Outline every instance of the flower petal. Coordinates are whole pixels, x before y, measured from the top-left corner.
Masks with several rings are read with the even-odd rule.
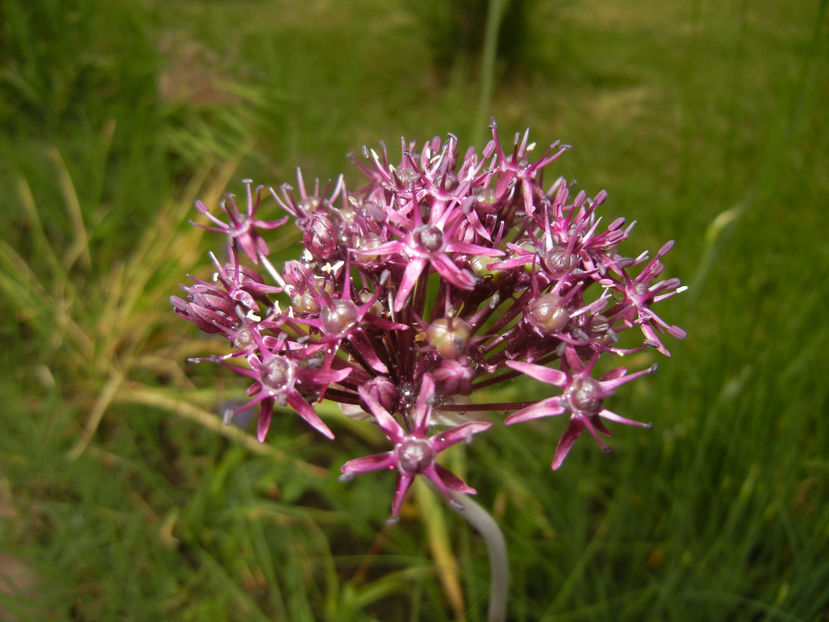
[[[425,432],[430,422],[430,418],[434,396],[434,390],[435,388],[434,381],[429,373],[423,375],[420,391],[415,406],[413,414],[413,433],[417,434]]]
[[[551,466],[553,470],[558,470],[569,452],[574,443],[584,428],[584,425],[581,416],[571,418],[570,424],[565,432],[560,439],[557,445],[553,461]]]
[[[505,425],[511,425],[539,418],[558,415],[564,412],[565,408],[561,402],[561,396],[555,396],[540,401],[510,415],[505,420]]]
[[[391,516],[392,522],[396,522],[398,518],[400,508],[402,505],[403,499],[411,484],[415,476],[411,474],[400,472],[399,475],[392,503],[392,514]]]
[[[458,426],[446,431],[436,434],[429,439],[433,451],[437,453],[459,442],[471,440],[472,435],[482,432],[488,429],[492,426],[492,422],[476,421],[472,421]]]
[[[602,409],[599,413],[599,416],[613,422],[642,427],[650,429],[653,427],[653,423],[646,423],[626,418],[606,409]]]
[[[301,417],[315,429],[325,436],[330,439],[334,439],[333,433],[314,410],[296,390],[291,390],[287,395],[287,403],[294,408]]]
[[[400,311],[404,306],[409,294],[414,287],[423,269],[427,262],[425,258],[418,257],[410,259],[402,278],[394,300],[394,311]]]
[[[260,411],[257,426],[257,438],[260,443],[264,442],[271,422],[274,411],[273,409],[274,399],[268,399],[254,400],[250,403],[245,406],[247,406],[256,401],[260,401]]]
[[[383,453],[370,455],[350,460],[341,466],[341,472],[349,474],[358,474],[377,470],[394,468],[396,462],[396,458],[393,451],[389,451]]]
[[[435,463],[434,470],[444,487],[454,492],[469,494],[475,494],[478,492],[457,476],[439,464]]]
[[[511,361],[507,360],[506,365],[535,379],[560,387],[564,387],[567,383],[567,374],[562,371],[545,366],[532,363],[527,363],[519,361]]]
[[[476,281],[475,277],[472,272],[459,268],[446,254],[437,254],[431,257],[431,263],[439,274],[453,285],[462,289],[470,290],[474,288]]]
[[[405,435],[404,431],[391,415],[368,391],[364,386],[359,386],[358,391],[363,401],[365,402],[379,427],[384,431],[391,442],[395,445],[402,440]]]

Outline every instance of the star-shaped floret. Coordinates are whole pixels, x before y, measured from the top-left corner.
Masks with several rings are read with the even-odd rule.
[[[393,445],[393,449],[384,453],[371,455],[349,461],[342,466],[343,478],[350,479],[353,475],[370,471],[396,468],[398,472],[397,485],[392,504],[391,522],[396,522],[404,496],[416,476],[425,475],[451,500],[451,492],[475,494],[475,490],[455,475],[437,463],[435,459],[438,453],[462,441],[471,442],[473,435],[485,431],[491,426],[491,422],[473,421],[430,436],[426,436],[432,413],[434,396],[434,381],[429,374],[424,374],[419,395],[411,413],[410,431],[406,430],[364,387],[358,388],[361,398],[373,416],[376,423],[385,433]]]
[[[245,213],[241,212],[233,194],[227,194],[219,205],[229,218],[227,223],[213,216],[203,202],[198,200],[194,203],[197,210],[209,218],[217,226],[209,226],[194,224],[208,230],[227,234],[229,246],[234,250],[238,245],[254,264],[258,263],[259,257],[268,255],[270,250],[258,230],[262,229],[266,230],[278,228],[288,221],[288,217],[273,221],[267,221],[255,218],[260,202],[260,194],[263,186],[256,187],[255,195],[252,189],[252,180],[244,180],[247,190],[247,207]]]
[[[625,418],[603,407],[603,400],[614,393],[615,388],[638,377],[656,371],[656,365],[628,375],[626,368],[621,367],[608,371],[598,381],[591,376],[592,367],[598,358],[598,353],[585,365],[573,349],[568,347],[560,370],[537,364],[517,361],[507,361],[506,365],[537,380],[562,388],[563,394],[541,400],[508,416],[504,422],[508,425],[570,412],[570,424],[558,443],[552,463],[552,470],[558,470],[578,437],[585,428],[605,452],[611,451],[597,432],[610,435],[602,420],[650,428],[651,424]]]

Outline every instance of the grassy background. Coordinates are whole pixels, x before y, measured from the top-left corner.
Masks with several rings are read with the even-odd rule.
[[[167,300],[187,272],[206,273],[206,249],[217,244],[186,225],[195,196],[211,203],[246,176],[271,185],[293,180],[295,167],[325,180],[348,168],[343,154],[364,144],[455,132],[464,144],[476,133],[479,39],[453,31],[451,3],[367,0],[292,2],[5,0],[0,9],[0,177],[5,199],[0,210],[0,398],[0,620],[483,620],[489,573],[478,535],[424,494],[413,495],[397,528],[385,528],[392,478],[366,476],[344,486],[335,477],[345,459],[371,452],[379,439],[331,414],[337,442],[322,442],[295,417],[277,418],[265,447],[214,415],[222,401],[240,397],[242,386],[227,374],[185,365],[185,359],[212,346],[171,314]],[[637,2],[515,0],[504,29],[492,108],[506,137],[528,125],[539,144],[557,138],[574,145],[558,169],[589,191],[609,190],[604,214],[639,220],[628,253],[678,240],[666,263],[692,290],[664,305],[664,315],[690,332],[657,373],[612,398],[615,411],[656,423],[653,432],[616,428],[612,458],[587,441],[578,444],[559,473],[548,469],[560,427],[549,421],[488,434],[455,459],[506,532],[512,567],[510,620],[686,620],[829,621],[829,439],[826,368],[829,249],[823,206],[829,193],[829,60],[825,1]],[[631,368],[652,362],[640,355]]]

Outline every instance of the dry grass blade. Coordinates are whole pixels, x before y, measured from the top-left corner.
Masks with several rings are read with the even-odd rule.
[[[177,289],[178,281],[200,260],[203,229],[184,226],[196,195],[213,204],[218,203],[237,167],[237,159],[218,167],[204,166],[182,191],[183,198],[165,202],[126,260],[115,263],[104,278],[86,283],[80,296],[69,272],[75,265],[85,269],[91,265],[89,238],[73,182],[61,154],[53,147],[48,153],[55,166],[74,237],[60,259],[43,230],[43,222],[27,179],[19,177],[17,191],[32,232],[35,252],[46,261],[50,274],[42,279],[16,250],[0,239],[0,287],[16,305],[19,319],[32,325],[47,338],[55,350],[63,344],[69,345],[53,363],[79,382],[73,391],[78,401],[91,403],[78,440],[68,454],[74,460],[85,451],[112,402],[155,405],[239,441],[252,451],[285,460],[286,456],[235,428],[224,426],[209,412],[162,394],[162,390],[131,384],[129,391],[122,388],[136,367],[171,378],[179,386],[190,385],[184,370],[172,356],[170,339],[164,337],[179,320],[169,311],[168,296]],[[300,469],[319,475],[325,472],[312,465],[294,461]],[[98,393],[90,396],[89,387]]]
[[[416,500],[421,510],[426,526],[430,549],[436,564],[439,577],[445,593],[457,621],[461,622],[465,620],[465,608],[463,592],[459,577],[459,564],[452,550],[444,513],[433,491],[428,488],[426,484],[418,479],[415,483]]]
[[[87,421],[84,427],[81,437],[75,445],[70,451],[68,455],[71,460],[77,459],[85,450],[98,427],[103,416],[113,399],[116,393],[124,380],[124,373],[119,369],[114,369],[110,376],[97,398],[90,413]]]
[[[89,251],[89,237],[84,223],[80,204],[74,184],[63,159],[59,151],[54,147],[49,150],[49,156],[56,168],[59,182],[64,198],[71,224],[75,237],[71,246],[67,249],[62,262],[64,269],[69,270],[80,259],[82,268],[88,269],[91,264],[91,259]]]
[[[190,200],[167,202],[152,225],[148,227],[127,262],[115,265],[90,298],[102,300],[94,328],[97,353],[95,367],[104,385],[89,413],[79,440],[68,455],[75,460],[87,447],[120,386],[134,368],[148,366],[154,360],[159,363],[157,370],[165,374],[170,373],[171,366],[176,370],[173,375],[178,378],[186,377],[183,371],[163,354],[155,356],[143,350],[151,335],[159,331],[167,321],[176,319],[168,311],[167,296],[175,289],[179,276],[195,263],[199,253],[202,230],[194,228],[182,232],[180,227],[190,209]],[[210,182],[204,193],[217,200],[236,168],[236,162],[229,162],[217,171],[206,167],[192,179],[184,194],[189,197],[195,196],[209,176]]]
[[[259,455],[267,456],[278,462],[288,462],[295,468],[311,475],[322,478],[328,476],[328,470],[288,455],[270,445],[260,442],[253,436],[234,426],[224,425],[217,415],[183,400],[174,398],[159,389],[153,389],[134,383],[124,383],[121,389],[114,394],[114,402],[156,407],[195,422],[240,444],[250,451]]]
[[[65,272],[58,259],[51,244],[46,235],[43,226],[31,188],[27,180],[22,176],[17,178],[17,188],[20,201],[26,215],[30,229],[33,233],[35,252],[47,261],[54,274],[54,278],[60,281],[65,280]]]
[[[3,274],[0,280],[0,286],[17,306],[22,320],[33,325],[44,334],[51,334],[50,345],[55,348],[60,342],[67,342],[74,347],[76,355],[85,361],[91,358],[94,347],[93,340],[68,312],[70,306],[65,299],[57,299],[50,294],[23,258],[10,246],[4,241],[0,239],[0,264],[3,268]],[[53,315],[43,320],[39,318],[39,310],[49,309]]]

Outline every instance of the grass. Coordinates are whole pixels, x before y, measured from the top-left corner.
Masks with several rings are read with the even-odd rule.
[[[209,204],[248,175],[268,185],[292,180],[296,166],[325,180],[347,167],[343,155],[365,143],[454,132],[472,137],[478,90],[475,58],[462,54],[448,67],[434,65],[430,34],[410,4],[362,0],[353,3],[175,2],[11,2],[2,4],[0,177],[8,197],[0,216],[0,290],[3,422],[0,451],[0,615],[21,620],[483,620],[488,590],[487,562],[478,539],[456,515],[414,494],[397,528],[384,527],[392,482],[378,475],[340,484],[335,477],[345,459],[371,452],[378,438],[330,412],[338,441],[323,444],[294,418],[276,419],[267,445],[259,445],[241,429],[219,425],[218,404],[240,396],[243,388],[225,374],[186,365],[185,359],[212,347],[171,314],[166,300],[187,272],[206,274],[208,240],[186,223],[197,195]],[[453,458],[507,533],[512,565],[510,620],[730,620],[815,622],[829,620],[829,481],[826,366],[829,253],[821,204],[829,193],[829,138],[822,112],[829,100],[825,2],[756,3],[646,2],[625,6],[584,0],[532,3],[523,64],[498,66],[492,107],[505,135],[529,125],[537,141],[559,138],[575,146],[561,161],[561,172],[590,191],[608,188],[607,216],[637,219],[630,253],[676,238],[667,270],[693,285],[687,295],[671,301],[664,315],[690,332],[656,374],[614,397],[614,410],[656,423],[653,432],[616,429],[612,458],[581,442],[558,473],[548,470],[557,429],[547,422],[490,435]]]

